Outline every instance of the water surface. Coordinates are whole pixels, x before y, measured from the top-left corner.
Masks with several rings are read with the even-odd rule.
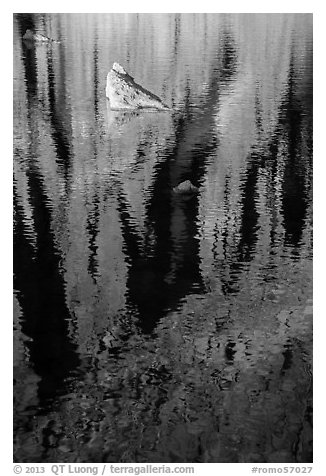
[[[311,371],[312,322],[312,14],[16,14],[14,20],[14,460],[23,462],[312,462],[312,394]],[[163,99],[174,110],[160,113],[112,112],[105,96],[106,74],[116,60],[140,83]],[[21,40],[27,27],[61,42],[36,45]],[[199,188],[199,194],[184,198],[173,193],[173,187],[187,179]]]

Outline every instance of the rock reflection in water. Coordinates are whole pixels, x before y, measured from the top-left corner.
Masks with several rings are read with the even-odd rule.
[[[311,100],[312,51],[310,15],[130,14],[87,15],[51,14],[21,14],[14,17],[14,237],[15,461],[24,462],[308,462],[312,461],[311,430],[312,262],[312,123]],[[122,62],[138,81],[174,107],[170,112],[112,112],[104,95],[106,75],[114,61]],[[61,41],[60,45],[26,45],[21,38],[27,28]],[[198,189],[198,194],[186,197],[173,193],[174,186],[189,179]]]

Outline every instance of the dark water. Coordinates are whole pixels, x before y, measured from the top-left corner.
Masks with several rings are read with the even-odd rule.
[[[14,15],[14,454],[20,462],[312,462],[312,388],[311,377],[312,317],[312,15],[302,14],[86,14]],[[139,83],[161,97],[174,111],[161,113],[133,113],[111,112],[105,96],[106,75],[115,60],[123,65]],[[61,41],[37,46],[22,41],[26,27]],[[172,188],[187,178],[199,188],[199,195],[183,198],[173,193]]]

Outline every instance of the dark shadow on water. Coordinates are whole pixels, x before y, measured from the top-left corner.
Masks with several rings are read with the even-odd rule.
[[[69,130],[65,132],[67,121],[70,117],[70,112],[68,108],[68,103],[65,94],[66,82],[65,77],[61,75],[66,69],[63,53],[59,55],[60,61],[60,75],[57,78],[54,70],[53,59],[53,53],[51,49],[48,49],[47,54],[47,72],[49,99],[49,114],[51,126],[51,132],[56,152],[56,160],[59,166],[63,176],[67,194],[69,190],[70,180],[71,156],[71,149],[69,137],[71,134],[71,125],[68,120],[68,126]],[[59,82],[59,99],[57,96],[55,88],[55,80]],[[64,107],[64,111],[60,111],[60,107]],[[62,117],[65,119],[65,125],[63,124]]]
[[[271,212],[270,256],[272,261],[273,249],[281,244],[276,240],[277,216],[277,202],[275,194],[277,182],[281,181],[281,212],[283,216],[283,225],[285,230],[284,245],[295,247],[300,247],[311,191],[307,187],[307,177],[311,176],[312,164],[312,142],[308,135],[312,132],[311,117],[295,94],[296,88],[294,83],[295,79],[293,64],[290,64],[286,93],[280,108],[278,123],[275,131],[267,148],[253,151],[247,159],[247,167],[242,179],[241,189],[242,193],[241,202],[241,224],[239,232],[240,237],[237,246],[227,255],[228,241],[227,229],[223,235],[226,261],[219,265],[225,268],[221,273],[222,279],[222,288],[225,295],[236,294],[239,290],[237,285],[245,264],[250,262],[255,256],[255,246],[257,242],[258,225],[260,214],[257,208],[258,198],[258,179],[262,169],[268,174],[267,187],[267,198]],[[227,205],[230,192],[226,183],[225,192],[225,202]],[[259,104],[256,100],[256,117],[259,118]],[[266,281],[271,273],[266,268]],[[258,133],[260,126],[259,119],[257,125]]]
[[[203,290],[199,267],[195,220],[197,201],[196,196],[186,202],[174,201],[170,192],[165,190],[165,197],[160,196],[157,200],[154,191],[147,217],[147,221],[155,237],[155,246],[145,237],[145,244],[141,245],[141,240],[133,226],[124,197],[120,194],[118,198],[120,218],[125,245],[125,251],[128,256],[129,269],[127,283],[129,306],[135,309],[139,316],[139,324],[144,333],[150,333],[154,328],[156,324],[168,311],[176,308],[181,298],[193,291],[198,292]],[[179,215],[185,228],[179,230],[178,225],[170,222]],[[160,188],[160,181],[155,184]]]
[[[37,247],[34,251],[26,238],[24,232],[23,213],[14,192],[14,207],[16,218],[14,233],[14,286],[23,315],[21,322],[22,332],[31,339],[28,343],[30,358],[36,373],[42,378],[37,387],[41,407],[47,405],[59,394],[64,394],[67,388],[65,380],[79,367],[79,359],[77,353],[77,347],[71,340],[69,336],[68,323],[70,319],[70,314],[65,301],[65,290],[64,283],[60,270],[60,256],[55,246],[51,226],[51,219],[40,178],[35,171],[29,171],[28,181],[34,218],[34,224],[37,237]]]
[[[71,150],[69,137],[71,137],[71,117],[67,99],[65,94],[66,88],[66,75],[65,55],[63,54],[62,45],[57,45],[57,51],[59,51],[58,60],[59,75],[54,69],[54,64],[52,47],[47,45],[41,45],[39,46],[46,49],[46,59],[48,90],[49,107],[47,111],[50,119],[51,129],[51,133],[56,153],[56,161],[64,179],[66,191],[68,194],[70,181]],[[35,107],[39,107],[41,103],[37,96],[38,90],[38,66],[36,52],[37,47],[34,42],[27,42],[22,40],[24,72],[26,80],[26,86],[28,105],[28,115]],[[18,25],[18,29],[22,37],[27,28],[35,30],[35,20],[33,14],[17,14],[15,17]],[[56,90],[56,82],[59,83]]]
[[[189,179],[194,185],[199,186],[203,180],[206,170],[206,158],[217,148],[214,112],[218,99],[220,83],[229,79],[236,70],[236,53],[231,36],[229,34],[223,43],[222,53],[215,58],[216,63],[212,69],[211,79],[204,103],[198,111],[192,111],[190,88],[186,87],[182,111],[173,115],[175,141],[159,154],[164,158],[155,164],[155,180],[146,204],[145,220],[147,231],[143,247],[128,211],[128,205],[123,194],[119,194],[119,211],[125,245],[125,251],[129,265],[127,284],[129,306],[136,309],[139,316],[139,324],[144,333],[149,333],[153,331],[158,321],[169,311],[177,309],[182,298],[192,293],[205,293],[205,286],[201,275],[200,266],[198,230],[197,218],[198,214],[198,199],[196,195],[189,197],[177,196],[172,189],[181,182]]]
[[[302,157],[303,143],[303,120],[304,112],[299,100],[295,95],[295,79],[293,61],[292,59],[289,70],[287,95],[282,106],[282,114],[280,123],[287,148],[283,186],[283,197],[282,201],[285,232],[285,242],[297,247],[301,240],[307,209],[307,193],[305,185],[305,177],[308,167],[311,167],[311,157]]]
[[[60,269],[61,256],[56,246],[52,228],[51,206],[44,189],[44,180],[35,162],[39,157],[39,133],[35,111],[38,106],[38,91],[37,62],[35,48],[25,48],[23,42],[23,60],[27,100],[27,120],[31,139],[28,150],[28,156],[24,158],[26,166],[27,188],[29,192],[29,206],[32,210],[36,241],[35,250],[27,239],[24,227],[24,212],[19,203],[18,192],[14,189],[14,209],[15,215],[14,240],[14,287],[22,312],[21,326],[23,334],[31,338],[28,342],[30,362],[41,379],[38,385],[38,393],[40,408],[44,408],[54,400],[56,395],[65,393],[67,389],[66,379],[79,367],[79,358],[77,354],[77,346],[70,340],[68,324],[71,317],[66,304],[65,285]],[[63,167],[65,177],[68,173],[69,163],[69,147],[60,129],[60,122],[55,113],[55,94],[50,60],[48,65],[49,95],[52,130],[59,165]],[[24,33],[27,24],[34,29],[33,15],[17,15],[19,30]]]
[[[221,64],[219,69],[222,74],[224,81],[230,80],[236,72],[237,68],[237,61],[238,55],[236,42],[231,32],[230,28],[224,25],[221,31],[220,42],[221,46],[220,47],[221,60]]]
[[[100,217],[99,204],[99,196],[96,190],[94,196],[92,199],[92,210],[88,212],[86,228],[89,234],[88,243],[89,252],[88,263],[88,270],[95,284],[98,276],[98,260],[97,253],[98,249],[97,240],[99,229],[99,221]]]
[[[26,29],[30,29],[35,30],[34,18],[32,14],[24,14],[22,15],[15,15],[14,17],[17,23],[22,45],[23,53],[24,74],[25,74],[27,97],[28,105],[30,106],[35,98],[37,93],[37,65],[34,44],[31,45],[25,42],[22,38],[23,34],[25,33]],[[28,108],[28,114],[32,113],[29,106]]]
[[[240,239],[230,255],[227,250],[229,237],[227,229],[222,233],[222,238],[225,255],[225,263],[221,264],[224,269],[221,274],[222,290],[225,295],[234,294],[239,291],[237,284],[244,266],[244,265],[252,260],[255,254],[255,248],[257,241],[257,231],[259,215],[257,208],[256,199],[258,175],[261,164],[261,158],[254,154],[247,158],[247,168],[243,176],[241,186],[241,199],[240,203],[241,211],[241,219],[239,233]],[[231,191],[228,185],[228,181],[226,181],[225,194],[225,202],[227,205]],[[228,269],[228,273],[225,273],[226,269]]]

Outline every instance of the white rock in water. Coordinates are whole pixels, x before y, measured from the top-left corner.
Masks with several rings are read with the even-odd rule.
[[[35,33],[31,30],[29,29],[28,28],[23,36],[23,39],[26,40],[38,42],[51,42],[60,43],[59,41],[52,39],[41,34]]]
[[[189,180],[187,180],[177,185],[179,186],[174,187],[173,190],[175,193],[186,194],[191,194],[196,193],[198,192],[198,188],[192,184]]]
[[[107,76],[106,92],[106,96],[109,100],[111,109],[115,110],[128,109],[139,109],[143,108],[161,110],[169,110],[169,107],[164,104],[159,97],[155,95],[138,84],[134,81],[133,77],[128,74],[120,64],[114,63]]]

